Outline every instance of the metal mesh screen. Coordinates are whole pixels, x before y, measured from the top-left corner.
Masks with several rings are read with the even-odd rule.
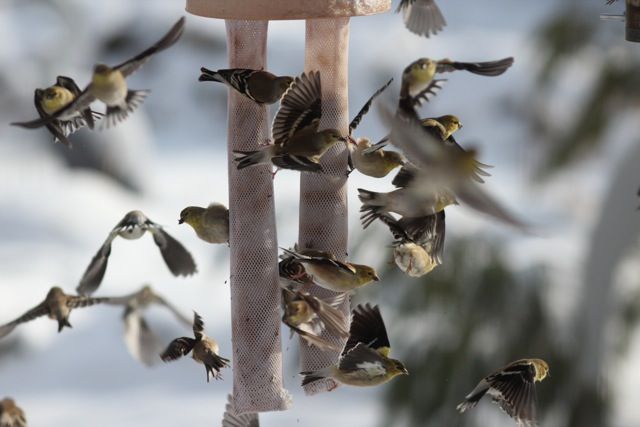
[[[260,165],[238,171],[233,161],[232,150],[255,150],[266,141],[270,133],[267,107],[259,105],[234,91],[229,91],[228,102],[228,158],[230,221],[231,281],[231,301],[233,356],[233,392],[237,411],[241,413],[286,410],[290,403],[290,398],[282,383],[282,357],[280,327],[280,298],[278,265],[278,250],[274,212],[273,185],[270,166]],[[266,46],[268,21],[241,21],[227,20],[226,24],[229,61],[230,68],[266,68]]]
[[[331,252],[343,261],[346,257],[348,236],[347,207],[347,150],[345,144],[338,144],[324,155],[321,161],[325,174],[302,173],[301,177],[300,190],[300,209],[298,245],[302,248],[312,248]],[[319,129],[336,128],[346,136],[348,129],[348,62],[349,18],[334,18],[332,19],[311,19],[306,21],[306,32],[305,67],[306,71],[319,70],[321,75],[322,95],[322,117]],[[339,353],[319,350],[300,342],[300,362],[302,371],[319,369],[337,362]],[[306,394],[312,394],[333,389],[338,385],[332,380],[317,381],[305,387]],[[320,298],[336,295],[335,293],[315,286],[311,293]],[[329,335],[324,336],[342,347],[346,341]],[[349,297],[340,308],[349,313]]]

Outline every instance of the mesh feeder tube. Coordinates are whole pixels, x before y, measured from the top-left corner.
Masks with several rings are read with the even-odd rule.
[[[231,291],[233,391],[237,412],[259,412],[283,410],[289,406],[289,395],[283,387],[282,374],[281,314],[278,269],[278,247],[276,234],[271,169],[267,164],[237,171],[231,155],[231,150],[254,150],[270,136],[268,110],[237,93],[229,90],[228,107],[228,151],[231,262]],[[347,81],[349,17],[387,12],[391,5],[391,0],[187,0],[187,11],[198,16],[227,19],[227,42],[230,68],[266,68],[266,44],[268,20],[307,19],[305,70],[320,70],[322,87],[322,117],[320,128],[335,128],[347,134],[348,122],[348,92]],[[332,252],[340,259],[345,259],[347,250],[346,149],[343,145],[330,150],[321,160],[326,174],[302,174],[300,194],[299,245]],[[321,352],[301,342],[301,370],[317,369],[336,362],[339,354],[335,352]],[[336,385],[330,380],[306,386],[308,394],[333,389]],[[325,298],[329,291],[314,286],[312,293]],[[348,301],[341,308],[348,314]]]

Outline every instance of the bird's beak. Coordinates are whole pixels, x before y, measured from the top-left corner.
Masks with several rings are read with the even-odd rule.
[[[378,275],[374,275],[374,281],[380,281],[380,277]]]
[[[184,219],[182,217],[180,218],[179,218],[178,222],[179,224],[183,224],[184,223]]]
[[[409,375],[409,373],[406,367],[405,366],[402,370],[402,374],[405,375]]]

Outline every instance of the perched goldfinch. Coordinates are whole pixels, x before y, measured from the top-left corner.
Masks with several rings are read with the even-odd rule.
[[[282,320],[291,330],[291,334],[296,333],[311,346],[315,346],[322,350],[330,349],[336,351],[341,351],[336,345],[319,336],[326,330],[330,331],[334,336],[346,337],[350,334],[343,326],[346,322],[344,313],[336,308],[343,303],[347,295],[343,293],[327,301],[323,300],[303,291],[282,287],[282,303],[283,315]]]
[[[243,69],[222,69],[215,71],[202,67],[199,81],[208,81],[221,82],[255,102],[259,104],[272,104],[278,102],[290,86],[294,79],[289,76],[277,76],[269,72],[263,70]]]
[[[523,359],[514,362],[482,379],[471,393],[466,396],[464,401],[457,406],[458,411],[463,412],[476,406],[479,401],[485,394],[489,394],[497,404],[521,426],[535,426],[537,415],[535,382],[540,382],[548,375],[549,367],[545,361],[540,359]]]
[[[259,414],[254,412],[237,413],[233,397],[230,393],[228,396],[228,401],[225,407],[225,411],[223,415],[222,427],[259,427]]]
[[[63,76],[56,77],[56,84],[44,89],[36,89],[34,95],[34,103],[38,114],[42,119],[54,114],[72,102],[81,92],[74,80],[69,77]],[[45,125],[48,130],[54,137],[54,143],[59,142],[70,147],[71,143],[68,136],[84,126],[93,129],[94,125],[94,120],[102,116],[101,114],[93,111],[88,107],[81,111],[73,111],[60,116]]]
[[[91,83],[68,104],[54,113],[43,118],[29,122],[11,124],[28,128],[36,128],[79,111],[84,111],[96,98],[106,105],[106,115],[104,122],[108,128],[123,120],[139,106],[149,92],[148,90],[132,90],[128,89],[126,78],[135,72],[150,59],[152,55],[168,48],[177,42],[184,30],[185,18],[181,17],[174,25],[166,35],[152,46],[134,57],[116,66],[112,67],[102,64],[95,65]]]
[[[190,225],[194,230],[199,238],[209,243],[216,244],[225,243],[229,243],[229,211],[224,205],[217,203],[212,203],[206,208],[191,206],[185,208],[180,212],[179,224],[186,223]]]
[[[292,256],[297,262],[304,264],[306,272],[312,276],[314,283],[326,289],[336,292],[348,292],[371,283],[371,282],[380,280],[374,268],[369,266],[338,261],[334,255],[327,252],[319,251],[311,249],[304,249],[297,251],[288,250],[283,248],[284,252],[288,255]]]
[[[389,358],[390,346],[385,326],[378,307],[367,304],[358,306],[353,310],[349,338],[337,364],[315,371],[300,372],[304,377],[302,382],[303,386],[325,378],[332,378],[344,384],[356,386],[373,386],[385,383],[399,375],[405,375],[409,373],[401,361]]]
[[[12,332],[15,327],[22,323],[24,323],[45,315],[51,319],[56,320],[58,324],[58,332],[62,331],[65,326],[71,328],[68,318],[73,309],[78,308],[85,307],[100,303],[107,303],[110,298],[93,298],[82,296],[66,295],[61,288],[56,286],[51,288],[47,294],[44,301],[18,318],[0,327],[0,339]]]
[[[254,151],[234,151],[235,159],[239,170],[257,164],[271,163],[280,168],[311,172],[322,172],[322,167],[319,163],[321,157],[333,146],[339,142],[346,142],[347,138],[335,129],[318,130],[319,123],[321,116],[321,86],[320,73],[311,71],[308,75],[304,73],[294,81],[281,100],[280,107],[275,117],[272,130],[274,143],[263,149]]]
[[[351,149],[351,157],[354,168],[365,175],[377,178],[381,178],[385,176],[394,169],[401,166],[405,163],[404,157],[398,152],[379,149],[369,153],[364,152],[371,147],[370,141],[366,138],[361,138],[351,144],[356,147]]]
[[[120,305],[125,307],[123,315],[124,327],[124,337],[125,343],[130,354],[137,360],[147,366],[151,366],[157,363],[158,359],[158,355],[163,349],[163,345],[160,339],[150,327],[143,314],[145,310],[152,306],[161,306],[169,310],[176,318],[179,322],[190,328],[193,323],[164,298],[156,293],[149,285],[145,285],[138,291],[132,294],[121,297],[108,298],[107,303],[113,305]]]
[[[183,245],[170,235],[159,225],[150,220],[141,211],[135,210],[126,214],[122,220],[114,227],[105,241],[89,264],[76,290],[83,295],[91,294],[97,290],[104,276],[111,251],[111,243],[118,236],[128,240],[140,239],[147,231],[152,234],[155,243],[159,249],[168,268],[174,276],[188,276],[194,274],[197,270],[193,258]]]
[[[401,98],[413,97],[432,82],[436,74],[447,72],[452,72],[458,70],[465,70],[475,74],[486,76],[497,76],[502,74],[513,64],[514,60],[511,56],[497,61],[477,62],[472,63],[455,61],[448,59],[435,60],[428,58],[421,58],[408,65],[403,72],[400,94]]]
[[[445,235],[445,214],[444,210],[436,214],[423,217],[413,218],[404,217],[397,219],[388,214],[377,215],[366,219],[371,221],[378,219],[388,226],[394,237],[393,250],[394,260],[399,269],[411,277],[420,277],[430,272],[436,267],[443,263],[443,255]]]
[[[5,398],[0,401],[0,427],[27,427],[27,423],[26,416],[24,412],[21,408],[16,405],[14,400],[10,398]]]
[[[209,382],[210,378],[221,379],[221,369],[229,366],[229,359],[218,356],[219,348],[217,343],[214,339],[207,337],[204,333],[204,323],[201,317],[194,311],[193,331],[195,338],[183,337],[173,340],[161,355],[161,359],[165,362],[173,361],[192,352],[192,358],[197,362],[204,365],[207,373],[207,382]]]
[[[446,22],[442,13],[434,0],[401,0],[396,12],[402,11],[404,21],[406,28],[417,35],[429,38],[431,34],[435,35],[446,26]]]

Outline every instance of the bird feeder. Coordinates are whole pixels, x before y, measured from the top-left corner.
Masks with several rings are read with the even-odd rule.
[[[228,160],[230,224],[233,393],[237,412],[261,412],[287,409],[290,400],[282,382],[281,314],[278,263],[278,245],[276,231],[271,166],[262,165],[238,171],[232,159],[232,150],[257,150],[270,138],[270,122],[267,107],[259,105],[231,90],[228,97]],[[267,69],[266,56],[268,20],[306,19],[305,71],[320,70],[322,90],[322,117],[319,129],[334,128],[348,134],[348,49],[350,17],[386,12],[390,7],[390,0],[187,0],[186,10],[195,15],[226,20],[229,68]],[[339,143],[322,157],[323,174],[301,173],[298,247],[329,251],[344,261],[347,251],[347,148]],[[300,370],[315,370],[335,363],[340,355],[336,352],[323,351],[300,343]],[[336,388],[332,379],[308,385],[305,392],[311,394]],[[315,286],[310,292],[321,298],[327,297],[331,292]],[[341,347],[345,340],[324,335]],[[348,314],[350,304],[347,298],[341,309]]]
[[[621,21],[625,22],[625,37],[627,41],[636,42],[640,42],[640,0],[626,0],[626,6],[625,13],[620,15],[612,14],[603,14],[599,17],[604,20],[617,21]]]

